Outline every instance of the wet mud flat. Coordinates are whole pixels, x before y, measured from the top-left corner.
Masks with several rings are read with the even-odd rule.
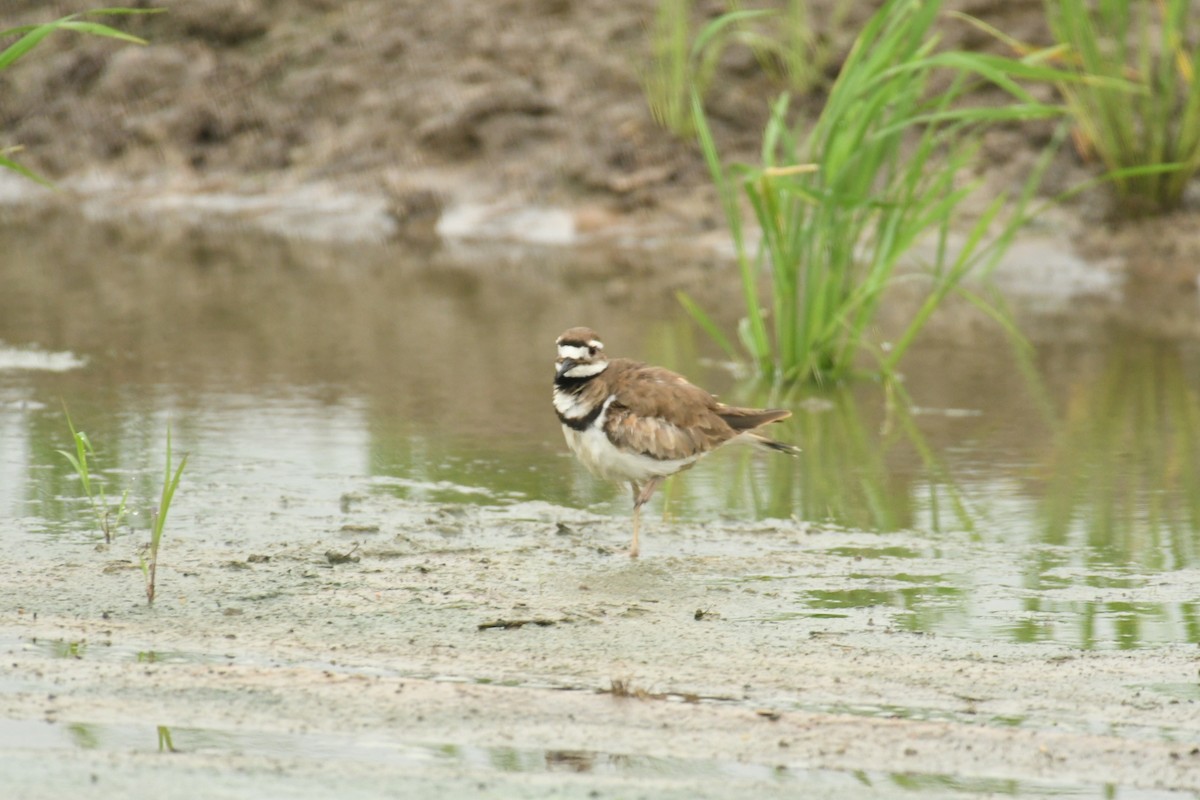
[[[156,796],[478,796],[516,797],[981,796],[1173,797],[1200,793],[1200,697],[1195,644],[1120,649],[1100,636],[1094,648],[914,628],[901,596],[921,585],[932,609],[949,575],[984,571],[1014,545],[962,535],[871,534],[790,521],[726,522],[651,521],[640,561],[622,556],[628,520],[536,502],[475,506],[413,502],[374,491],[370,481],[341,478],[310,495],[236,501],[216,479],[192,488],[163,549],[157,604],[146,607],[133,536],[103,546],[95,537],[32,535],[21,518],[0,523],[8,555],[0,564],[1,758],[10,797],[121,796],[132,790]],[[969,597],[1001,627],[1029,624],[1022,586],[997,580]],[[1200,593],[1195,569],[1159,574],[1138,597],[1182,604]],[[879,604],[814,602],[849,590],[877,592]],[[1119,598],[1130,593],[1116,580],[1093,594]],[[1038,625],[1062,623],[1043,611]]]

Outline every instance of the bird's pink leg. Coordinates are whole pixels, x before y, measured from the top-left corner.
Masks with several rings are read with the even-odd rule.
[[[630,482],[634,497],[633,520],[633,536],[629,554],[631,558],[637,558],[639,554],[640,509],[650,499],[662,481],[663,477],[653,477],[639,487],[636,483]]]

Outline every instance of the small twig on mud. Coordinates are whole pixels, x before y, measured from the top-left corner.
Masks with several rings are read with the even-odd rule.
[[[610,680],[610,690],[599,690],[603,693],[610,693],[613,697],[624,698],[633,698],[641,700],[665,700],[671,698],[678,698],[687,703],[698,703],[703,699],[718,699],[723,700],[728,698],[703,698],[696,693],[676,692],[651,692],[638,687],[634,687],[630,679],[614,678]]]
[[[608,692],[614,697],[644,699],[661,699],[664,695],[656,695],[651,693],[644,689],[634,687],[630,679],[618,678],[614,678],[610,680],[610,688]]]
[[[359,544],[355,543],[353,547],[348,551],[344,553],[339,553],[332,550],[327,550],[325,556],[330,564],[339,564],[351,562],[357,563],[361,560],[358,556],[354,555],[359,548]]]
[[[497,629],[519,629],[526,625],[534,625],[542,627],[546,627],[555,625],[561,622],[568,622],[567,618],[558,619],[538,618],[530,619],[497,619],[493,621],[478,624],[478,630]]]

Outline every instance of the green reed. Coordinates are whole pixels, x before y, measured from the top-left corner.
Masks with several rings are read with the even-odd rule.
[[[89,458],[96,455],[92,443],[85,432],[76,429],[64,402],[64,411],[71,433],[75,451],[60,450],[56,451],[70,462],[77,475],[106,543],[111,543],[115,532],[127,514],[126,502],[128,495],[128,490],[122,494],[120,501],[114,509],[108,501],[101,482],[93,480]]]
[[[967,275],[992,267],[1030,216],[1029,206],[1051,153],[1047,153],[1017,195],[999,194],[968,222],[960,207],[978,186],[966,180],[985,130],[996,123],[1060,116],[1065,109],[1037,101],[1018,80],[1069,80],[1071,76],[1038,63],[983,54],[938,50],[934,28],[942,2],[888,0],[862,30],[814,126],[806,132],[792,128],[786,94],[778,98],[763,135],[760,165],[727,165],[722,161],[697,94],[691,106],[699,139],[731,232],[741,276],[745,314],[737,336],[760,374],[781,382],[836,381],[851,375],[886,290],[900,277],[927,283],[926,301],[890,347],[874,349],[882,371],[891,372],[940,303],[951,293],[961,294],[999,320],[1000,313],[962,285]],[[693,317],[734,358],[732,342],[695,302],[681,298]],[[1011,99],[1004,105],[973,106],[969,99],[982,83],[1001,88]],[[738,22],[727,16],[714,21],[693,45],[700,50],[717,37],[715,30]],[[742,214],[747,203],[761,236],[755,243]],[[770,307],[760,305],[759,284],[765,272]],[[929,253],[918,260],[914,255],[921,246]]]
[[[1168,211],[1180,207],[1186,186],[1200,168],[1200,84],[1194,71],[1200,62],[1200,41],[1196,41],[1196,8],[1192,0],[1094,0],[1046,0],[1047,19],[1060,46],[1058,56],[1077,79],[1060,85],[1086,148],[1092,147],[1112,174],[1112,182],[1124,210],[1133,213]]]
[[[170,505],[189,457],[185,453],[172,477],[172,446],[170,426],[168,424],[166,440],[166,462],[159,506],[152,511],[152,526],[148,558],[141,558],[141,566],[146,583],[146,592],[149,604],[153,604],[156,590],[156,571],[160,546]]]

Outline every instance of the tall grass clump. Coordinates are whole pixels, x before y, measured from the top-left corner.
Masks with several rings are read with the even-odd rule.
[[[728,166],[722,161],[698,98],[692,94],[698,136],[731,231],[741,275],[746,314],[737,332],[759,374],[780,381],[836,381],[851,374],[884,294],[918,244],[930,245],[919,272],[929,286],[924,302],[889,350],[875,349],[882,370],[891,371],[936,308],[950,293],[959,293],[996,314],[984,301],[961,285],[966,275],[995,263],[1029,213],[1027,209],[1049,156],[1043,158],[1020,193],[995,196],[965,228],[960,207],[977,186],[965,180],[986,127],[998,122],[1059,116],[1063,107],[1037,102],[1017,81],[1067,79],[1063,73],[1033,62],[983,54],[938,50],[933,28],[942,6],[938,0],[887,0],[861,31],[812,130],[798,131],[789,123],[787,94],[777,100],[763,136],[760,166]],[[984,83],[1002,88],[1010,98],[1006,105],[971,106],[970,95]],[[734,347],[702,309],[682,297],[694,317],[732,355]],[[747,203],[762,237],[755,243],[747,234],[742,204]],[[759,281],[765,272],[770,296],[769,309],[759,305]],[[692,49],[702,48],[707,40],[702,34]],[[731,24],[721,17],[709,27]]]
[[[159,505],[152,512],[152,525],[148,558],[142,558],[141,566],[146,583],[147,603],[153,605],[156,589],[156,571],[159,550],[170,505],[189,456],[184,454],[172,477],[172,448],[170,428],[168,424],[166,442],[166,463]]]
[[[1179,208],[1187,184],[1200,168],[1200,85],[1195,72],[1200,59],[1199,9],[1192,0],[1046,0],[1046,14],[1055,38],[1063,49],[1062,62],[1079,80],[1063,84],[1061,89],[1087,146],[1093,148],[1110,172],[1119,199],[1126,212],[1155,213]]]
[[[127,514],[126,503],[129,491],[124,492],[119,502],[114,508],[108,501],[101,482],[93,480],[89,458],[95,456],[93,445],[85,432],[76,429],[64,403],[64,410],[72,437],[74,451],[56,450],[70,463],[79,479],[99,528],[103,534],[106,543],[111,543],[115,532]]]
[[[692,0],[660,0],[650,35],[653,51],[649,65],[642,77],[642,84],[652,115],[659,124],[681,137],[690,136],[692,129],[690,106],[690,93],[692,86],[690,75],[691,12]]]
[[[834,64],[836,56],[830,37],[820,35],[814,25],[809,0],[786,0],[778,13],[765,14],[758,21],[748,20],[741,26],[742,32],[740,38],[756,55],[766,71],[772,74],[779,72],[793,94],[806,94],[812,91],[825,88],[829,71]],[[823,25],[828,31],[838,31],[852,6],[851,0],[836,0]],[[730,7],[736,7],[738,3],[730,2]]]
[[[650,32],[652,52],[651,58],[641,77],[642,86],[652,115],[657,122],[680,138],[691,139],[695,132],[690,100],[694,94],[703,100],[711,84],[720,56],[731,38],[739,34],[738,26],[732,24],[713,29],[705,39],[706,45],[700,52],[693,48],[694,32],[693,18],[694,0],[660,0]],[[734,11],[727,15],[731,22],[762,15],[760,11]]]
[[[682,139],[692,139],[696,133],[691,101],[693,93],[703,100],[712,84],[721,55],[730,44],[738,43],[752,50],[764,72],[782,79],[794,93],[807,93],[822,86],[835,57],[830,42],[818,35],[812,23],[808,0],[789,0],[777,11],[758,9],[741,9],[738,0],[727,0],[723,24],[695,31],[695,0],[660,0],[649,32],[652,56],[640,79],[654,120]],[[837,0],[828,25],[835,29],[851,8],[850,0]],[[693,47],[697,37],[704,38],[704,47]]]
[[[18,37],[0,51],[0,74],[31,51],[46,38],[57,31],[68,31],[115,39],[138,44],[146,44],[145,40],[106,25],[85,18],[91,16],[156,13],[163,9],[106,8],[68,15],[46,23],[16,27],[0,30],[0,41]],[[8,156],[22,149],[18,146],[0,147],[0,167],[16,172],[45,185],[50,185],[47,180]]]

